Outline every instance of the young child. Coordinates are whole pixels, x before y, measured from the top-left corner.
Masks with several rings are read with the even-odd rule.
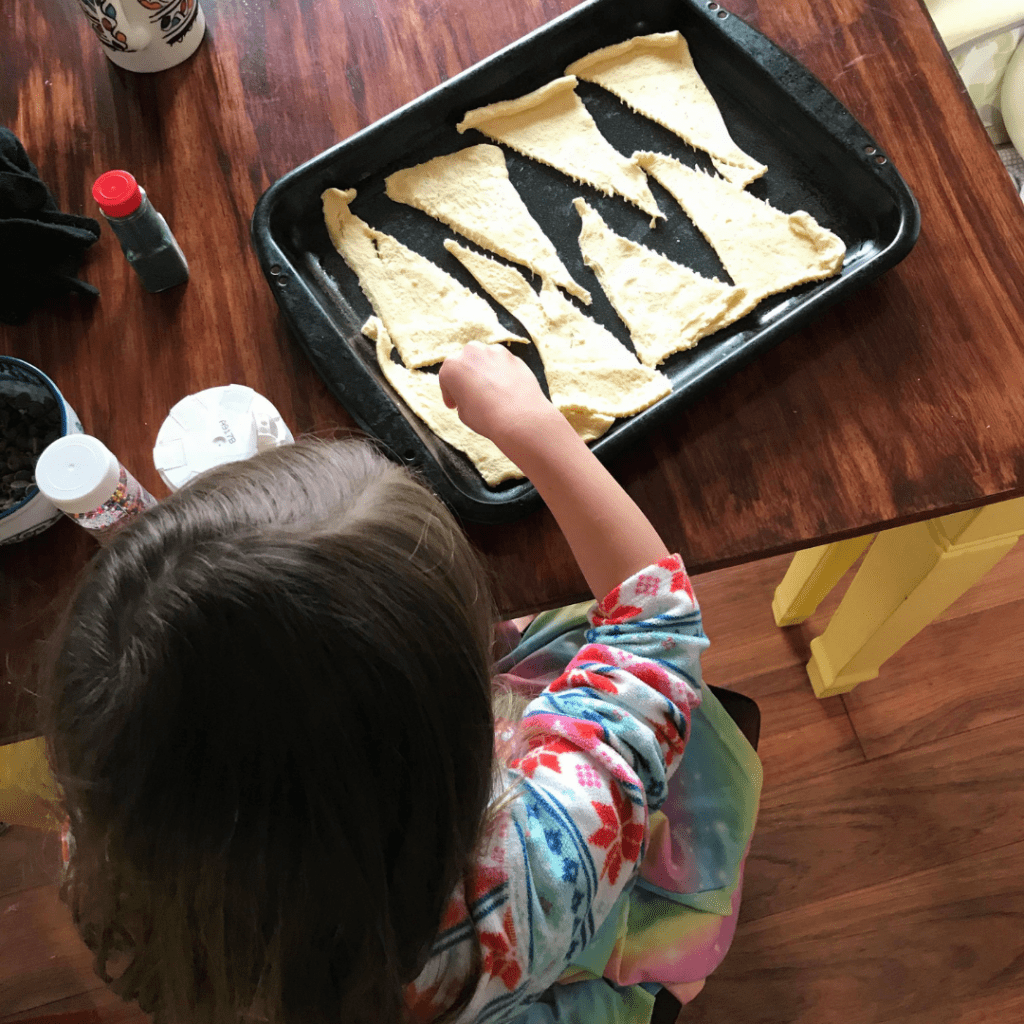
[[[754,824],[760,780],[757,758],[699,679],[699,654],[708,645],[684,566],[542,392],[527,366],[503,348],[472,343],[440,369],[444,398],[468,426],[494,441],[529,476],[559,524],[599,604],[539,616],[499,667],[498,692],[537,694],[518,720],[494,722],[491,656],[495,617],[481,564],[450,514],[414,477],[361,442],[298,444],[211,472],[141,516],[95,558],[69,613],[50,687],[46,735],[74,838],[63,892],[103,977],[121,994],[173,1024],[251,1020],[282,1024],[329,1024],[577,1019],[647,1022],[660,983],[690,999],[726,952],[735,922],[743,858]]]

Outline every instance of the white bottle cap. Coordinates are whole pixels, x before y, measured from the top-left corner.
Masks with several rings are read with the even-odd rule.
[[[41,454],[35,468],[35,476],[40,492],[62,511],[72,514],[80,514],[93,511],[105,503],[117,488],[120,477],[120,464],[111,451],[97,438],[84,434],[72,434],[54,440]]]
[[[218,465],[247,459],[260,450],[293,442],[291,433],[272,404],[249,387],[232,384],[208,389],[184,398],[173,407],[159,430],[153,451],[154,463],[162,479],[172,491],[176,491],[200,474]]]

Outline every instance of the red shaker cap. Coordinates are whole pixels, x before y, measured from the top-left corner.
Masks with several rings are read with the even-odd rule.
[[[121,170],[111,170],[100,175],[93,184],[92,195],[105,214],[112,217],[122,217],[127,216],[137,210],[141,204],[141,193],[135,178],[128,172]]]

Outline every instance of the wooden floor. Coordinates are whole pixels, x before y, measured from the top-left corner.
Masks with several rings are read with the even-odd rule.
[[[1011,1024],[1024,1019],[1024,544],[1020,544],[985,580],[883,667],[883,676],[846,696],[816,701],[803,671],[809,639],[823,628],[834,598],[805,626],[776,630],[770,614],[770,597],[789,560],[783,558],[716,572],[696,580],[712,645],[705,663],[707,681],[743,691],[758,700],[763,716],[761,750],[766,775],[761,814],[747,869],[745,896],[736,940],[724,964],[678,1020],[694,1024]],[[71,1011],[88,1011],[67,1024],[142,1024],[146,1017],[105,994],[49,880],[57,846],[14,828],[0,840],[0,1024]]]

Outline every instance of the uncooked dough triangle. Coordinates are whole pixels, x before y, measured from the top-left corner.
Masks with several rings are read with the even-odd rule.
[[[493,442],[463,424],[456,410],[450,409],[444,404],[438,374],[408,368],[392,360],[392,341],[386,328],[379,318],[371,317],[362,328],[363,334],[375,342],[378,362],[385,377],[415,414],[439,437],[467,455],[488,484],[493,487],[508,479],[525,476],[520,469],[503,454]]]
[[[617,194],[636,205],[652,218],[664,218],[650,190],[645,176],[633,160],[627,159],[606,140],[575,91],[577,78],[568,76],[553,81],[533,92],[513,100],[496,103],[469,111],[456,128],[461,133],[471,127],[536,161],[549,165],[576,180],[590,185],[607,195]]]
[[[696,70],[685,38],[677,31],[636,37],[596,51],[570,65],[565,73],[599,85],[620,98],[632,109],[667,128],[692,146],[709,154],[715,167],[724,178],[742,187],[764,174],[767,168],[740,149],[731,138],[717,104]]]
[[[701,338],[740,318],[757,304],[746,289],[704,277],[656,252],[613,232],[596,211],[580,197],[573,202],[582,219],[579,242],[584,261],[595,273],[605,294],[627,327],[639,358],[647,366],[656,366],[674,353],[692,347]]]
[[[372,228],[352,213],[349,207],[356,194],[354,189],[343,191],[331,187],[322,194],[325,222],[335,247],[358,277],[361,288],[382,321],[407,367],[416,368],[438,362],[460,350],[471,340],[494,343],[528,340],[505,330],[490,305],[428,259],[407,248],[391,236]]]
[[[518,271],[449,240],[444,245],[467,269],[493,298],[511,312],[528,331],[540,353],[552,402],[565,413],[566,409],[589,410],[603,417],[621,417],[634,415],[670,393],[672,384],[661,372],[644,365],[604,327],[581,312],[553,286],[545,282],[538,296]]]
[[[786,214],[721,178],[687,167],[670,157],[658,153],[640,152],[633,156],[672,194],[714,249],[735,284],[748,289],[758,300],[806,282],[828,278],[841,271],[846,246],[839,237],[819,224],[811,215],[803,211]]]
[[[394,200],[417,208],[447,225],[481,247],[527,267],[544,279],[548,279],[589,305],[591,294],[575,282],[561,261],[554,247],[532,215],[510,181],[503,152],[496,146],[481,143],[391,174],[385,181],[387,195]]]

